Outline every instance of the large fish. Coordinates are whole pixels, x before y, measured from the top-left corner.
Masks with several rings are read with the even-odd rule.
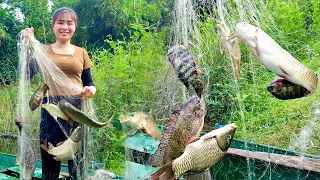
[[[37,157],[37,147],[30,142],[22,138],[21,137],[20,145],[20,149],[21,154],[20,157],[20,161],[19,163],[21,168],[22,174],[22,179],[27,180],[31,180],[33,176],[36,167]]]
[[[238,78],[240,75],[240,68],[241,54],[239,44],[236,36],[232,35],[230,30],[224,23],[220,22],[218,22],[217,25],[217,27],[220,39],[220,46],[221,52],[223,48],[224,48],[227,54],[228,54],[232,61],[235,69],[235,78]]]
[[[88,125],[90,127],[101,128],[106,126],[109,125],[113,116],[106,122],[104,123],[99,122],[89,117],[82,111],[78,109],[71,104],[65,100],[61,100],[58,104],[59,108],[69,117],[74,121],[84,124]]]
[[[122,124],[124,124],[128,125],[132,127],[132,130],[127,133],[130,135],[134,134],[137,130],[139,130],[144,133],[148,135],[149,135],[156,140],[159,140],[162,136],[161,132],[157,125],[151,116],[143,113],[144,112],[134,112],[136,113],[131,113],[125,116],[123,115],[120,116],[119,119]]]
[[[60,107],[54,104],[48,103],[44,104],[42,104],[42,108],[46,109],[51,116],[56,120],[59,120],[57,119],[58,117],[68,122],[69,125],[73,126],[73,120],[62,111]]]
[[[152,180],[160,179],[161,180],[170,180],[177,179],[186,172],[202,172],[209,168],[220,160],[225,154],[231,143],[234,134],[237,127],[234,123],[227,125],[223,127],[212,131],[204,135],[198,140],[192,143],[187,145],[183,154],[179,157],[168,163],[162,167],[151,176]]]
[[[300,85],[304,87],[309,91],[309,96],[316,91],[317,85],[318,80],[317,75],[310,70],[297,60],[288,52],[281,47],[277,42],[273,40],[270,36],[260,29],[252,25],[245,22],[241,22],[236,25],[236,31],[238,35],[247,46],[249,46],[252,52],[264,65],[264,66],[277,75],[295,84]]]
[[[303,97],[307,95],[309,93],[307,89],[299,85],[293,83],[285,79],[278,79],[267,86],[267,90],[275,97],[279,99],[284,100],[293,99]]]
[[[205,102],[204,97],[199,98],[199,97],[195,95],[189,99],[187,103],[182,106],[181,110],[173,112],[168,122],[167,127],[162,138],[161,137],[160,143],[157,150],[154,154],[151,161],[151,166],[162,166],[167,163],[179,157],[183,152],[187,143],[187,141],[190,142],[198,138],[203,127],[205,114],[206,114]]]
[[[199,75],[202,75],[203,73],[200,68],[200,67],[196,65],[194,56],[192,54],[188,49],[181,45],[177,45],[179,46],[174,46],[169,49],[167,54],[168,58],[168,59],[172,65],[178,77],[183,84],[189,89],[191,85],[195,90],[195,91],[199,97],[202,95],[203,89],[203,84],[201,80],[199,79]]]
[[[31,111],[35,110],[41,103],[46,92],[49,88],[48,88],[47,84],[42,84],[36,91],[32,96],[30,99],[29,104],[29,108],[30,106]]]
[[[79,149],[81,145],[82,133],[81,128],[82,127],[78,126],[67,140],[62,143],[58,143],[57,147],[55,147],[49,142],[48,142],[39,146],[50,154],[54,156],[53,160],[60,161],[67,160],[71,160],[75,158],[75,155]],[[48,143],[48,147],[47,145]]]

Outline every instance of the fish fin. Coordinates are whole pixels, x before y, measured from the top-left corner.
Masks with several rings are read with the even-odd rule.
[[[216,137],[216,134],[212,134],[208,133],[204,135],[200,138],[203,140],[211,139],[212,138]]]
[[[202,70],[197,66],[196,67],[196,71],[197,75],[203,75],[204,74]]]
[[[40,147],[47,152],[48,152],[48,147],[44,144],[40,144]]]
[[[280,70],[287,76],[282,78],[284,78],[289,81],[292,82],[286,78],[289,76],[291,76],[288,72],[283,69],[281,65],[279,65]]]
[[[221,40],[220,43],[220,53],[223,54],[223,45]]]
[[[60,142],[56,144],[56,148],[57,147],[63,144],[65,142]]]
[[[128,132],[127,133],[128,135],[132,135],[136,133],[137,129],[134,128],[132,129]]]
[[[203,92],[203,87],[204,89],[202,81],[199,79],[197,79],[194,83],[193,85],[196,93],[198,97],[202,97],[201,96]]]
[[[139,130],[141,131],[141,132],[145,134],[149,134],[148,135],[150,134],[148,133],[146,128],[143,128]]]
[[[67,123],[71,126],[73,127],[73,120],[69,119],[68,121],[67,119]]]
[[[49,149],[55,148],[54,147],[49,141],[48,144]]]
[[[226,37],[227,41],[230,43],[234,43],[237,39],[237,35],[233,35],[233,36]]]
[[[200,137],[193,137],[189,139],[188,144],[190,144],[200,139]]]
[[[252,47],[252,51],[256,57],[260,57],[260,54],[257,48],[258,47],[254,47],[253,49]]]
[[[161,167],[161,168],[151,175],[151,180],[172,180],[176,179],[174,177],[174,173],[172,169],[172,162],[170,162],[168,163]]]

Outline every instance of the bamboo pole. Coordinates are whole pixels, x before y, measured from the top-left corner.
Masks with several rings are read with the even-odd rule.
[[[269,163],[273,163],[293,168],[310,171],[320,172],[320,159],[309,158],[300,156],[290,156],[272,153],[262,152],[257,152],[245,150],[230,148],[229,148],[227,152],[227,154],[235,156],[239,156],[243,157],[256,159],[264,161]]]

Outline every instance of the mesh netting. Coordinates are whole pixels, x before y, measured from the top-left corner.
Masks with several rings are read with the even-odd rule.
[[[54,134],[61,130],[63,135],[61,143],[70,137],[74,130],[77,124],[75,122],[72,124],[66,124],[66,121],[60,118],[54,119],[40,119],[41,112],[45,118],[49,116],[43,114],[44,109],[41,110],[42,99],[45,99],[45,104],[53,104],[57,105],[59,101],[64,99],[71,103],[78,108],[80,103],[80,108],[90,117],[95,119],[92,100],[87,100],[81,101],[77,95],[81,90],[81,86],[71,81],[53,62],[47,53],[47,46],[40,43],[35,38],[25,38],[22,36],[23,32],[21,32],[20,38],[18,43],[20,60],[19,65],[19,86],[17,110],[17,120],[22,126],[19,138],[19,152],[20,156],[19,163],[22,174],[21,179],[30,179],[35,168],[38,154],[39,143],[48,148],[47,139],[39,139],[40,130],[38,125],[44,122],[49,124],[42,124],[42,133],[46,133],[49,129],[56,129],[51,126],[49,121],[53,121],[59,125],[59,129],[54,130],[47,136],[41,136],[44,138],[52,136],[57,136],[57,140],[62,138]],[[73,149],[70,152],[75,155],[74,166],[76,173],[70,175],[78,179],[86,179],[87,159],[90,151],[88,147],[89,142],[89,128],[85,125],[81,125],[80,132],[82,135],[80,139],[81,144],[79,148]],[[40,77],[40,83],[32,84],[34,76],[37,72]],[[44,83],[48,88],[42,88]],[[55,147],[57,142],[51,142]],[[73,144],[69,144],[68,148],[74,145]],[[53,116],[58,114],[53,113]],[[63,162],[67,163],[64,159]]]
[[[225,124],[232,121],[238,125],[236,136],[241,141],[240,145],[235,142],[230,147],[253,151],[264,152],[267,157],[276,154],[301,156],[301,161],[295,161],[299,165],[292,167],[270,161],[267,158],[263,160],[255,158],[237,157],[228,155],[211,168],[211,176],[217,179],[315,179],[319,176],[318,171],[302,170],[306,162],[302,160],[304,156],[314,159],[320,159],[319,142],[318,99],[319,95],[318,91],[311,96],[293,100],[283,101],[272,96],[267,90],[267,85],[279,78],[263,66],[246,45],[238,39],[241,51],[240,78],[235,78],[235,65],[230,56],[221,52],[219,37],[216,25],[218,21],[228,26],[232,35],[236,35],[235,28],[238,22],[247,22],[263,30],[295,57],[314,72],[318,72],[318,64],[314,59],[318,53],[312,44],[306,44],[299,35],[307,38],[303,33],[309,33],[308,28],[304,23],[305,18],[300,16],[293,20],[288,19],[283,13],[289,9],[296,12],[311,4],[292,2],[247,1],[237,0],[232,1],[216,0],[193,1],[189,0],[175,0],[172,18],[169,48],[176,45],[184,45],[196,56],[196,62],[204,72],[203,79],[205,83],[205,93],[208,112],[205,121],[204,131],[213,130],[215,124]],[[171,64],[167,64],[169,70],[166,81],[160,83],[168,85],[168,90],[160,93],[159,100],[164,104],[176,104],[175,110],[192,95],[184,87],[175,74]],[[148,158],[154,151],[146,149],[144,154],[140,151],[131,150],[129,160],[148,165]],[[134,176],[132,169],[128,169],[133,177],[143,179],[148,177],[151,173]],[[319,161],[315,161],[314,167],[319,165]],[[292,40],[288,36],[298,37]],[[170,113],[164,114],[168,119]],[[318,2],[312,1],[312,3],[318,4]],[[165,124],[161,120],[159,124]],[[140,140],[135,138],[129,140]],[[315,12],[314,16],[319,15]]]
[[[237,140],[233,141],[231,148],[242,149],[252,151],[264,152],[271,157],[272,153],[291,156],[295,155],[313,159],[319,159],[320,151],[318,111],[319,107],[318,100],[320,95],[318,90],[312,96],[285,101],[274,98],[265,87],[279,77],[268,71],[241,40],[237,38],[241,51],[240,76],[235,78],[235,64],[225,52],[221,53],[219,35],[216,25],[218,21],[229,27],[232,35],[236,35],[235,28],[236,24],[243,21],[247,22],[263,30],[275,40],[286,50],[314,72],[319,72],[318,51],[319,47],[317,31],[317,22],[316,17],[320,15],[316,8],[320,3],[316,1],[283,1],[207,0],[176,0],[172,11],[171,28],[168,47],[163,49],[165,55],[169,48],[176,45],[183,45],[190,50],[204,73],[201,77],[204,83],[207,113],[203,130],[207,132],[213,129],[216,123],[221,125],[231,122],[237,123],[238,128],[235,134]],[[45,47],[41,45],[24,44],[21,50],[20,75],[18,113],[22,118],[24,128],[20,141],[20,148],[30,150],[22,152],[32,155],[35,151],[31,144],[39,144],[39,130],[40,108],[31,112],[27,104],[32,94],[42,83],[30,84],[29,80],[28,63],[30,59],[44,59],[39,62],[40,69],[45,75],[41,78],[45,81],[55,82],[47,93],[53,93],[52,88],[60,92],[61,85],[66,98],[72,98],[72,94],[79,89],[56,68],[47,63],[47,56],[43,54]],[[182,104],[194,94],[188,91],[179,80],[166,56],[154,58],[162,62],[163,69],[151,70],[147,76],[140,79],[142,83],[132,84],[136,85],[139,92],[126,92],[128,99],[128,109],[135,105],[137,111],[152,112],[157,124],[165,125],[172,111],[181,108]],[[279,163],[268,162],[251,158],[228,155],[211,168],[211,176],[217,179],[316,179],[320,176],[317,172],[284,166]],[[137,134],[126,141],[126,164],[125,177],[129,179],[148,179],[157,168],[145,166],[158,146],[158,142],[149,137],[142,134]],[[112,147],[103,137],[118,139],[125,138],[105,131],[93,131],[94,135],[101,138],[96,138],[93,146],[83,146],[81,150],[87,154],[80,158],[84,161],[90,156],[90,160],[104,155],[106,159],[116,153],[105,147],[105,143]],[[100,78],[99,73],[104,69],[110,68],[108,62],[104,64],[102,59],[95,70],[97,79],[103,79],[98,86],[106,88],[109,93],[101,95],[102,99],[112,96],[117,96],[117,92],[108,86],[126,89],[121,81],[121,77],[112,77],[104,84],[106,76]],[[115,69],[122,67],[127,63],[131,65],[125,56],[133,58],[129,53],[123,56],[124,62],[120,61],[118,66],[111,66]],[[92,112],[92,102],[86,102],[82,107],[85,112]],[[106,176],[107,171],[97,171],[94,177],[98,179]],[[145,93],[144,103],[129,96],[140,95]],[[107,110],[118,108],[114,101],[110,101]],[[146,86],[155,86],[152,93],[143,91]],[[309,11],[315,19],[313,23],[305,24],[310,16]],[[32,163],[33,159],[25,158],[25,164]],[[143,103],[150,105],[151,109],[142,108]],[[127,74],[134,76],[136,72],[128,70]],[[12,121],[8,121],[3,127],[8,127]],[[120,166],[121,162],[110,162]],[[87,135],[87,143],[92,143]],[[107,177],[116,177],[113,173]],[[93,150],[100,153],[91,154]],[[158,78],[150,78],[153,74]],[[109,77],[110,70],[105,74]],[[25,39],[20,42],[25,43]]]

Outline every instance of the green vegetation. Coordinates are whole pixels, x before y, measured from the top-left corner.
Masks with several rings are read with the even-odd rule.
[[[90,0],[83,1],[75,0],[71,1],[61,0],[53,3],[52,10],[62,6],[68,6],[73,8],[78,12],[80,21],[79,28],[74,40],[75,44],[87,47],[95,65],[92,69],[93,79],[98,91],[94,99],[96,106],[96,112],[100,120],[105,121],[113,114],[116,118],[121,114],[136,111],[151,112],[159,124],[165,124],[162,120],[168,118],[170,110],[180,106],[182,101],[181,89],[182,85],[179,81],[170,84],[176,77],[170,75],[171,66],[166,60],[166,53],[169,46],[169,34],[172,4],[164,0],[142,0],[98,1],[94,5]],[[288,148],[291,139],[294,135],[298,134],[312,117],[320,96],[319,90],[309,97],[285,101],[276,99],[266,90],[266,86],[276,79],[275,75],[267,70],[251,53],[249,49],[240,41],[242,58],[241,63],[241,78],[234,82],[230,61],[226,55],[220,53],[218,34],[215,27],[217,19],[204,13],[202,20],[197,23],[201,33],[200,49],[192,49],[196,57],[200,57],[199,64],[205,73],[205,79],[208,86],[206,99],[208,112],[206,119],[206,126],[212,128],[215,123],[223,124],[233,121],[239,126],[236,134],[237,138],[258,143],[284,148]],[[16,112],[18,59],[16,49],[16,36],[22,28],[34,26],[37,40],[49,43],[53,41],[50,29],[50,12],[42,5],[48,1],[27,5],[31,0],[24,0],[19,3],[7,0],[8,4],[13,5],[5,9],[0,8],[0,63],[0,80],[3,84],[0,88],[1,97],[0,112],[0,134],[17,134],[16,126],[13,122]],[[314,72],[320,73],[320,47],[319,43],[320,13],[320,4],[317,0],[295,1],[280,0],[278,1],[266,1],[266,5],[260,5],[257,1],[253,1],[260,12],[256,16],[262,29],[277,41],[280,45]],[[95,161],[104,162],[107,169],[119,174],[123,173],[125,156],[122,144],[126,137],[125,133],[113,128],[92,129],[91,152]],[[225,18],[233,33],[235,25],[239,20],[239,9],[232,10],[233,1],[228,1],[228,11],[232,12]],[[0,139],[0,152],[17,153],[15,141]],[[318,137],[313,135],[314,148],[310,148],[308,152],[314,155],[320,155],[319,150],[320,143]],[[25,22],[17,21],[11,11],[15,8],[20,8],[25,17]],[[12,85],[4,85],[5,81],[10,81]],[[253,19],[248,16],[248,21],[253,23]]]

